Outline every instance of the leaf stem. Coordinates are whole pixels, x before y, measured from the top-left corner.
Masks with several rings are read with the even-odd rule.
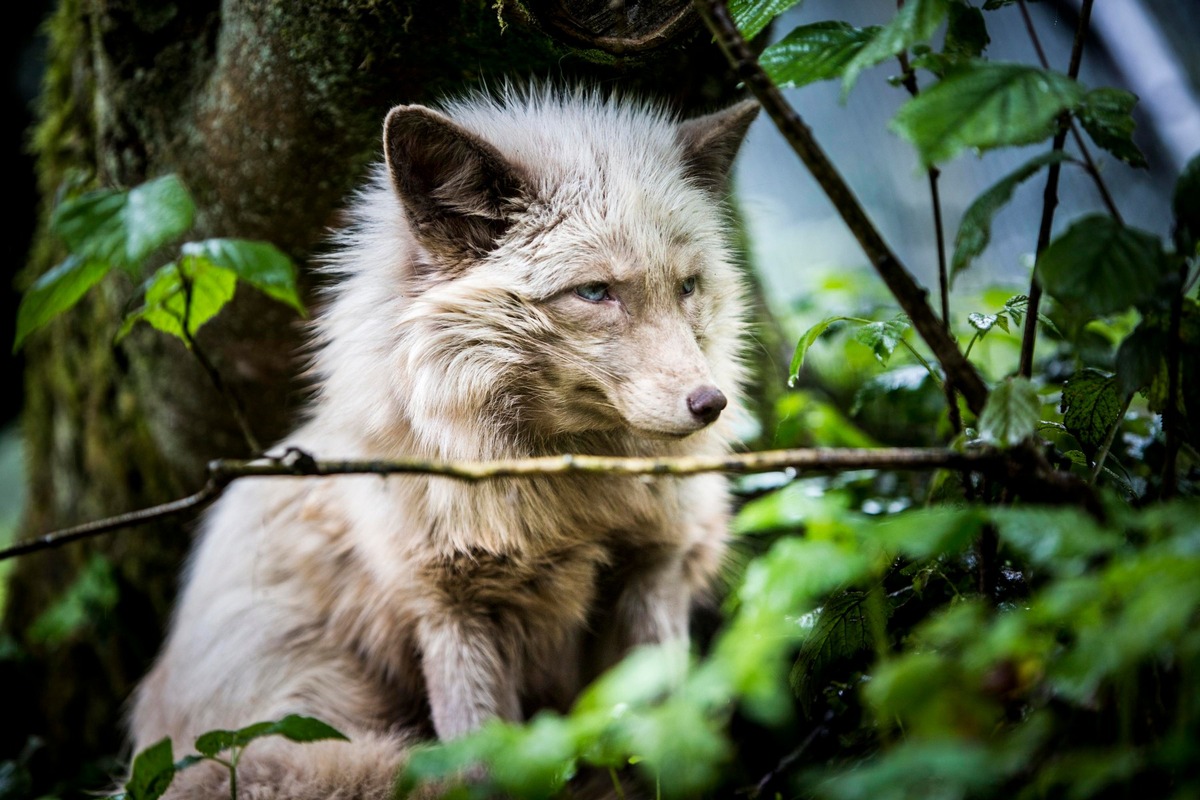
[[[756,98],[828,197],[901,307],[908,315],[914,327],[940,362],[947,377],[963,395],[972,411],[980,414],[988,396],[987,386],[973,365],[967,361],[928,304],[928,292],[918,284],[886,243],[849,187],[820,147],[805,122],[784,98],[779,89],[763,70],[730,16],[724,0],[695,0],[696,7],[738,76]]]

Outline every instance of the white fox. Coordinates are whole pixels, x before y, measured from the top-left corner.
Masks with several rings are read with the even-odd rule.
[[[383,163],[351,204],[351,226],[339,235],[328,266],[336,278],[315,328],[312,370],[318,388],[306,422],[281,444],[327,458],[493,459],[553,454],[678,455],[727,452],[741,385],[745,302],[720,206],[728,171],[758,106],[748,102],[683,123],[653,104],[541,88],[450,102],[440,108],[397,106],[386,116]],[[250,797],[386,797],[407,745],[420,737],[457,738],[492,718],[520,721],[539,708],[567,709],[582,685],[637,644],[687,639],[690,607],[720,570],[727,532],[728,495],[721,476],[654,479],[574,475],[468,483],[421,476],[257,479],[238,480],[206,517],[163,651],[135,695],[131,725],[135,750],[168,736],[183,753],[200,733],[299,713],[327,721],[352,740],[301,745],[267,739],[254,743],[239,766],[238,785]],[[228,797],[227,773],[199,766],[179,773],[171,797]]]

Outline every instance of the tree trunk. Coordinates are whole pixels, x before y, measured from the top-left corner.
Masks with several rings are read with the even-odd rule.
[[[734,97],[732,77],[687,3],[511,2],[375,2],[371,0],[207,0],[170,4],[150,0],[62,0],[51,24],[49,64],[38,143],[40,188],[48,203],[66,185],[129,187],[167,172],[179,173],[198,203],[194,239],[216,236],[269,240],[297,259],[309,298],[317,279],[305,268],[330,227],[337,225],[340,204],[378,154],[382,118],[393,103],[428,102],[485,82],[493,86],[512,75],[583,79],[666,97],[683,111],[708,110]],[[31,492],[24,531],[36,533],[173,499],[198,488],[208,458],[245,455],[247,448],[223,399],[181,344],[144,326],[114,347],[116,326],[136,295],[136,283],[115,273],[70,313],[30,339],[24,418]],[[120,742],[120,707],[157,648],[191,525],[177,521],[136,529],[21,559],[10,579],[4,626],[17,654],[0,660],[0,674],[11,698],[0,759],[20,749],[31,734],[50,743],[33,762],[47,775],[72,776],[82,761],[117,752]],[[243,402],[258,439],[266,444],[285,432],[302,392],[296,358],[302,327],[292,312],[249,289],[239,289],[235,302],[201,332],[199,344]],[[65,255],[43,230],[26,273],[31,280]]]

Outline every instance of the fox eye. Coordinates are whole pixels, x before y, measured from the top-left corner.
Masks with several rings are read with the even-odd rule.
[[[612,299],[608,284],[599,282],[585,284],[578,287],[574,290],[576,295],[591,302],[600,302]]]
[[[696,276],[692,276],[683,281],[680,288],[681,294],[685,296],[692,294],[696,288],[697,280]]]

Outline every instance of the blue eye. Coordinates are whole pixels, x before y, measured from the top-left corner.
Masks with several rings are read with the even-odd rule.
[[[693,293],[696,287],[697,282],[697,278],[693,276],[683,281],[681,285],[681,294],[685,296]]]
[[[589,283],[575,288],[575,294],[580,297],[591,302],[600,302],[612,299],[609,290],[609,285],[604,283]]]

